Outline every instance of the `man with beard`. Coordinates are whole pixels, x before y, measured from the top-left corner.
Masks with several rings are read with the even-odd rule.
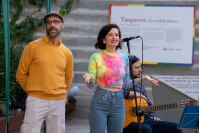
[[[144,115],[144,123],[141,123],[141,125],[142,133],[182,133],[182,130],[178,129],[177,128],[178,124],[176,123],[166,121],[162,121],[161,119],[156,117],[154,111],[150,112],[146,112]],[[140,76],[142,71],[141,66],[139,59],[135,56],[131,56],[133,73],[134,78],[137,78],[137,83],[140,83],[141,81],[141,80]],[[139,96],[140,91],[141,91],[142,97],[145,98],[148,104],[148,106],[152,106],[152,104],[149,99],[146,92],[145,87],[140,84],[136,85],[135,84],[136,96]],[[123,133],[132,133],[137,132],[138,124],[138,123],[133,122],[123,129]],[[134,91],[133,88],[129,88],[131,89],[124,89],[124,97],[129,100],[132,100],[134,95]],[[146,80],[157,86],[159,85],[157,80],[148,76],[144,76],[143,78],[142,76],[142,81]]]
[[[26,103],[26,109],[24,118],[23,123],[21,127],[21,133],[40,133],[41,125],[46,117],[46,124],[47,133],[65,133],[65,108],[66,100],[65,95],[71,85],[71,81],[73,74],[73,57],[72,53],[61,41],[60,35],[61,31],[64,27],[64,23],[63,18],[60,14],[54,13],[50,13],[45,15],[44,19],[46,30],[46,35],[39,39],[31,42],[26,46],[21,57],[17,71],[16,78],[19,83],[24,90],[28,95]]]

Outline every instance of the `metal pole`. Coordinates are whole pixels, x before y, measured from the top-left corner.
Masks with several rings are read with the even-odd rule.
[[[51,12],[51,0],[47,0],[47,14]]]
[[[46,10],[47,8],[46,12],[47,14],[51,12],[51,0],[47,0],[47,5]],[[46,133],[46,117],[44,120],[44,133]]]
[[[3,17],[4,34],[4,38],[5,54],[5,62],[6,78],[6,133],[8,133],[9,119],[9,93],[10,77],[10,34],[9,17],[9,0],[2,0]]]

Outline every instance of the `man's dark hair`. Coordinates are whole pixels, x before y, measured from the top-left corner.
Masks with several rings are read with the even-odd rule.
[[[106,44],[103,44],[103,42],[102,38],[106,38],[105,37],[109,32],[112,28],[116,28],[118,30],[119,34],[119,38],[121,38],[121,32],[119,28],[116,24],[108,24],[104,26],[103,26],[100,31],[97,38],[97,44],[96,42],[95,47],[96,49],[105,50],[106,48]],[[117,45],[116,50],[119,48],[122,49],[122,46],[120,42],[119,41],[118,47]]]
[[[132,65],[140,60],[139,59],[139,58],[134,55],[132,55],[131,58]],[[134,77],[134,79],[138,78],[139,77]],[[130,79],[131,77],[131,72],[130,74]]]
[[[132,55],[131,58],[132,64],[133,64],[139,61],[139,58],[134,55]]]

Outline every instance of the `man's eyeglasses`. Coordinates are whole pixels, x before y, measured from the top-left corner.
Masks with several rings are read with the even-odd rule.
[[[46,24],[50,24],[48,25],[52,24],[52,22],[56,25],[60,23],[61,22],[62,24],[62,21],[56,20],[50,21],[52,20],[48,20],[47,22],[46,20]]]

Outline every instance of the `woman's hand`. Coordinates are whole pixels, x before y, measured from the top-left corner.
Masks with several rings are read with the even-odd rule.
[[[86,74],[82,77],[86,80],[84,81],[88,83],[93,83],[93,75],[91,74]]]
[[[159,86],[158,82],[160,82],[154,78],[152,78],[149,76],[144,76],[145,80],[147,80],[156,86]]]
[[[154,121],[163,121],[159,118],[155,117],[150,117],[150,119],[154,119]]]

